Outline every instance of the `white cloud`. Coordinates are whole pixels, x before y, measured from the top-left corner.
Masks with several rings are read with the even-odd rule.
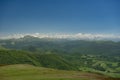
[[[57,34],[59,33],[53,34],[44,34],[38,33],[35,33],[31,34],[17,34],[5,36],[0,36],[0,39],[4,39],[17,38],[21,38],[27,35],[29,35],[40,38],[53,38],[64,39],[68,39],[66,38],[71,39],[76,39],[89,40],[120,40],[120,36],[119,35],[109,34],[91,34],[85,33],[87,34],[83,33],[71,34]]]

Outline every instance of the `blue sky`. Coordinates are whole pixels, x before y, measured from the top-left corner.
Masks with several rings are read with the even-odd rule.
[[[95,33],[120,34],[120,0],[0,0],[0,34],[23,33],[37,33],[35,32],[42,33]]]

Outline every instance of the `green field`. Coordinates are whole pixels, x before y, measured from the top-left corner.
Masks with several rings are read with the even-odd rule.
[[[47,68],[40,67],[36,67],[31,65],[23,64],[25,65],[21,64],[15,64],[17,65],[13,65],[1,66],[0,69],[0,80],[118,80],[116,79],[111,79],[103,75],[96,74],[83,72],[74,71],[58,70]]]
[[[27,36],[27,37],[16,39],[0,40],[0,80],[120,80],[120,42],[104,41],[92,41],[72,40],[65,40],[41,39],[33,37]]]

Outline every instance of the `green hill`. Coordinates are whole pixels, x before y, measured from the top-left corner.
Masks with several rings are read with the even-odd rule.
[[[50,68],[63,69],[67,70],[71,70],[75,69],[73,67],[73,65],[72,65],[61,57],[55,54],[35,54],[23,51],[17,50],[9,50],[1,49],[0,52],[0,65],[16,64],[31,64],[37,66],[41,66]]]
[[[24,64],[21,64],[17,65],[12,65],[4,66],[0,67],[0,80],[120,80],[118,79],[110,78],[106,76],[102,75],[89,73],[83,72],[73,71],[57,70],[48,68],[38,67],[33,66],[25,64],[23,65]]]
[[[36,54],[35,56],[42,65],[44,67],[52,68],[66,70],[74,70],[77,68],[71,64],[73,63],[70,63],[62,57],[56,54],[49,53],[51,54]]]
[[[23,51],[13,50],[7,50],[3,49],[5,50],[0,50],[0,64],[2,65],[15,64],[25,64],[23,63],[28,64],[37,65],[41,65],[37,62],[35,61],[37,60],[33,60],[35,59],[31,56],[30,55],[29,53]]]
[[[73,53],[86,54],[105,55],[115,56],[119,55],[120,57],[119,51],[120,53],[120,42],[106,41],[93,41],[77,40],[73,40],[57,39],[52,39],[44,38],[42,39],[30,36],[25,36],[24,38],[16,39],[0,40],[0,45],[6,48],[13,49],[20,49],[34,52],[38,52],[42,50],[44,51],[45,50],[60,51],[62,51],[68,53]]]
[[[40,66],[42,67],[58,69],[67,70],[75,70],[88,72],[97,73],[108,75],[112,77],[120,77],[120,42],[106,41],[93,41],[75,40],[56,39],[46,39],[48,38],[40,39],[35,37],[27,36],[26,37],[18,39],[0,40],[0,65],[15,64],[31,64],[36,66]],[[15,49],[13,50],[8,50],[10,49]],[[5,49],[6,48],[8,49]]]

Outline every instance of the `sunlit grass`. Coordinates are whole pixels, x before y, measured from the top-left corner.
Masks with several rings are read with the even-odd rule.
[[[14,65],[4,66],[0,67],[0,80],[100,80],[98,79],[103,77],[100,75],[94,74],[83,72],[74,71],[58,70],[47,68],[40,67],[36,67],[29,65],[24,64],[26,65],[24,65],[20,64],[18,65]],[[104,75],[103,79],[105,77]]]

